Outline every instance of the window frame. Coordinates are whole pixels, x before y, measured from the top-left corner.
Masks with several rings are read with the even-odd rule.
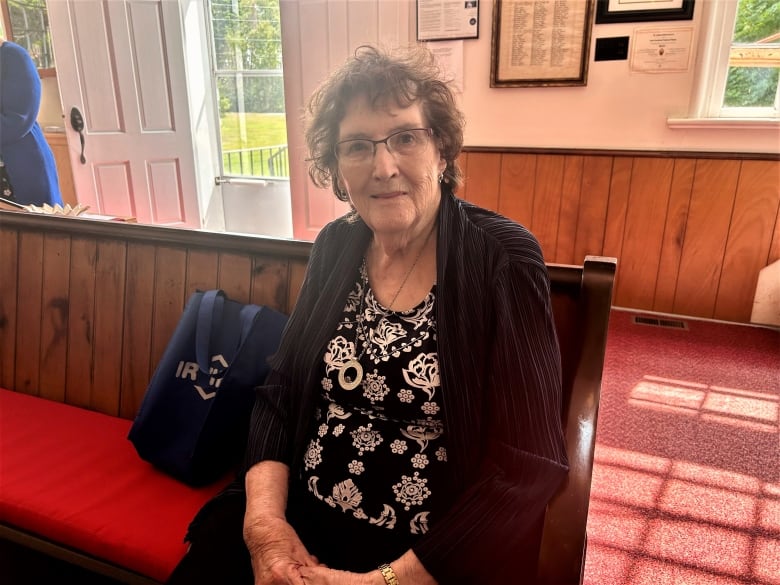
[[[777,99],[774,108],[744,108],[722,107],[726,87],[728,70],[738,6],[738,2],[704,2],[703,21],[699,29],[704,40],[700,48],[701,52],[698,62],[689,116],[685,118],[669,118],[669,125],[679,127],[712,126],[722,127],[729,126],[746,128],[759,127],[777,127],[780,123],[780,112],[777,107]]]
[[[218,162],[218,176],[214,177],[217,185],[234,182],[239,183],[245,182],[262,184],[271,183],[290,183],[290,171],[288,166],[288,177],[279,177],[252,175],[233,174],[226,172],[224,161],[224,152],[222,132],[220,125],[219,97],[218,78],[223,77],[228,77],[239,74],[245,77],[270,77],[283,76],[283,70],[248,70],[222,69],[218,68],[217,49],[211,9],[212,0],[202,2],[208,44],[209,66],[210,77],[209,84],[213,99],[216,130]],[[294,164],[292,160],[288,160],[288,165]],[[289,115],[284,111],[285,119]],[[287,146],[289,150],[289,140]]]
[[[11,21],[10,10],[7,3],[7,0],[0,0],[0,19],[2,22],[2,28],[5,34],[6,39],[12,42],[16,42],[13,31],[13,26]],[[48,77],[56,77],[56,67],[45,68],[41,68],[36,65],[39,77],[43,78]]]

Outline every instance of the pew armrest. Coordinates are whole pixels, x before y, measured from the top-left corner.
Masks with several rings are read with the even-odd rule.
[[[553,311],[561,347],[563,376],[563,407],[562,420],[567,443],[570,471],[565,481],[548,505],[545,515],[537,571],[539,584],[576,585],[581,583],[587,542],[586,530],[593,464],[598,411],[613,286],[617,261],[613,258],[587,256],[582,267],[549,265]]]

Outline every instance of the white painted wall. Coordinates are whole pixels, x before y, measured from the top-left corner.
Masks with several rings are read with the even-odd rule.
[[[309,96],[330,71],[337,67],[362,44],[370,43],[390,46],[407,45],[414,41],[416,33],[414,16],[415,0],[280,0],[284,67],[285,104],[290,164],[290,179],[294,235],[300,239],[313,239],[326,222],[345,213],[349,207],[336,199],[330,191],[316,188],[308,177],[303,123],[300,115]]]
[[[669,117],[687,117],[696,79],[699,45],[706,40],[701,33],[705,12],[711,9],[714,2],[730,2],[735,0],[696,0],[693,21],[682,21],[593,25],[587,86],[522,88],[490,88],[490,73],[493,0],[480,0],[479,38],[463,41],[464,70],[461,103],[467,122],[465,141],[467,146],[485,146],[743,152],[780,152],[780,133],[777,126],[757,128],[672,128],[666,123]],[[392,18],[376,19],[373,14],[363,20],[363,26],[354,26],[354,13],[376,2],[381,8],[391,5],[398,9],[393,17],[402,23],[410,14],[412,22],[408,32],[410,41],[414,40],[415,0],[281,0],[285,41],[286,71],[301,76],[292,83],[303,88],[304,96],[326,73],[322,63],[336,63],[360,41],[377,34],[399,38]],[[596,39],[602,37],[629,36],[633,42],[635,29],[682,27],[694,27],[690,69],[686,72],[653,74],[631,72],[628,61],[593,61]],[[291,120],[291,131],[298,131],[297,122]]]
[[[505,88],[489,88],[493,1],[480,0],[480,39],[464,41],[464,90],[461,103],[467,118],[466,144],[470,146],[496,146],[619,149],[680,150],[740,152],[780,152],[780,133],[777,128],[749,129],[721,128],[671,129],[666,118],[687,115],[695,77],[695,66],[685,73],[646,74],[630,72],[628,61],[593,61],[596,39],[600,37],[630,36],[632,41],[635,28],[689,26],[692,21],[607,24],[593,24],[588,80],[585,87]],[[695,29],[694,46],[704,40],[699,34],[703,13],[714,0],[696,0],[693,23]]]
[[[539,88],[489,88],[493,1],[480,0],[480,38],[464,41],[464,89],[462,105],[467,117],[466,144],[470,146],[507,146],[530,147],[683,150],[741,152],[780,152],[780,134],[776,128],[764,129],[671,129],[666,122],[669,116],[683,116],[687,113],[693,90],[695,75],[694,67],[687,73],[648,74],[632,73],[627,61],[593,62],[596,37],[632,36],[635,28],[653,26],[686,26],[687,22],[605,24],[593,25],[588,81],[585,87]],[[40,120],[43,125],[62,125],[62,114],[54,80],[45,80]],[[325,30],[299,39],[301,53],[320,54],[332,46],[332,39],[322,46]],[[729,0],[696,0],[693,23],[696,30],[694,45],[703,42],[699,30],[704,12],[712,2]],[[188,21],[187,12],[199,3],[183,0],[183,16]],[[407,2],[414,6],[414,0],[380,0],[384,3]],[[343,28],[332,22],[329,27],[343,34]],[[330,11],[331,19],[339,12]]]
[[[253,233],[282,238],[291,238],[293,234],[290,186],[288,181],[272,180],[256,180],[246,181],[233,178],[229,183],[222,185],[224,217],[224,231],[242,233]]]
[[[697,74],[695,60],[705,39],[700,35],[701,23],[714,2],[728,2],[733,0],[696,0],[693,21],[593,25],[587,86],[571,87],[489,88],[493,0],[481,0],[479,38],[463,41],[464,63],[462,105],[467,121],[465,144],[471,146],[660,150],[667,151],[780,152],[780,133],[777,126],[758,128],[670,128],[667,118],[687,115]],[[289,141],[292,159],[304,154],[298,113],[309,92],[335,63],[340,62],[358,43],[380,38],[385,44],[415,40],[415,0],[282,0]],[[216,123],[211,117],[208,55],[204,37],[203,12],[200,0],[178,0],[181,9],[186,73],[191,90],[190,103],[200,205],[207,229],[221,229],[224,225],[222,190],[212,182],[217,173]],[[684,73],[647,74],[630,72],[628,61],[593,62],[596,38],[633,35],[636,28],[688,26],[694,25],[693,65]],[[62,107],[54,78],[44,79],[40,120],[43,125],[62,125]],[[301,190],[308,182],[300,169],[290,169],[302,174],[293,178],[293,188]],[[317,196],[306,205],[323,204]]]
[[[63,112],[64,110],[60,102],[60,96],[56,77],[45,77],[41,79],[42,87],[42,91],[41,102],[37,119],[41,127],[64,127],[65,123]]]

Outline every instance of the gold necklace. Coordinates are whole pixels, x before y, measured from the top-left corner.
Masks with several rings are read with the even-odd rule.
[[[403,289],[421,257],[423,252],[427,246],[434,229],[435,225],[434,226],[426,237],[424,243],[410,268],[405,275],[400,286],[396,292],[387,308],[390,313],[398,297]]]
[[[368,283],[366,278],[365,286],[362,292],[358,318],[358,326],[355,331],[364,336],[365,343],[359,355],[348,360],[340,367],[338,377],[339,384],[345,391],[350,391],[359,386],[362,381],[364,372],[360,361],[365,353],[366,349],[367,338],[363,332],[363,328],[362,323],[363,319],[362,314],[363,303],[367,292]],[[388,312],[392,312],[392,308],[415,268],[428,244],[431,236],[435,228],[435,224],[427,235],[424,243],[411,266],[405,275],[398,289],[394,295],[388,307]],[[358,335],[356,335],[355,342],[355,346],[357,346],[358,340]],[[354,376],[348,375],[352,369],[355,373]]]

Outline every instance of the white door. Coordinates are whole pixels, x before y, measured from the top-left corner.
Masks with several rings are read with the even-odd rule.
[[[134,217],[142,223],[201,227],[195,178],[194,159],[186,90],[181,20],[177,0],[48,0],[51,31],[74,178],[79,203],[90,206],[90,212],[116,216]],[[84,118],[84,150],[82,159],[79,133],[70,126],[70,111],[76,106]]]

